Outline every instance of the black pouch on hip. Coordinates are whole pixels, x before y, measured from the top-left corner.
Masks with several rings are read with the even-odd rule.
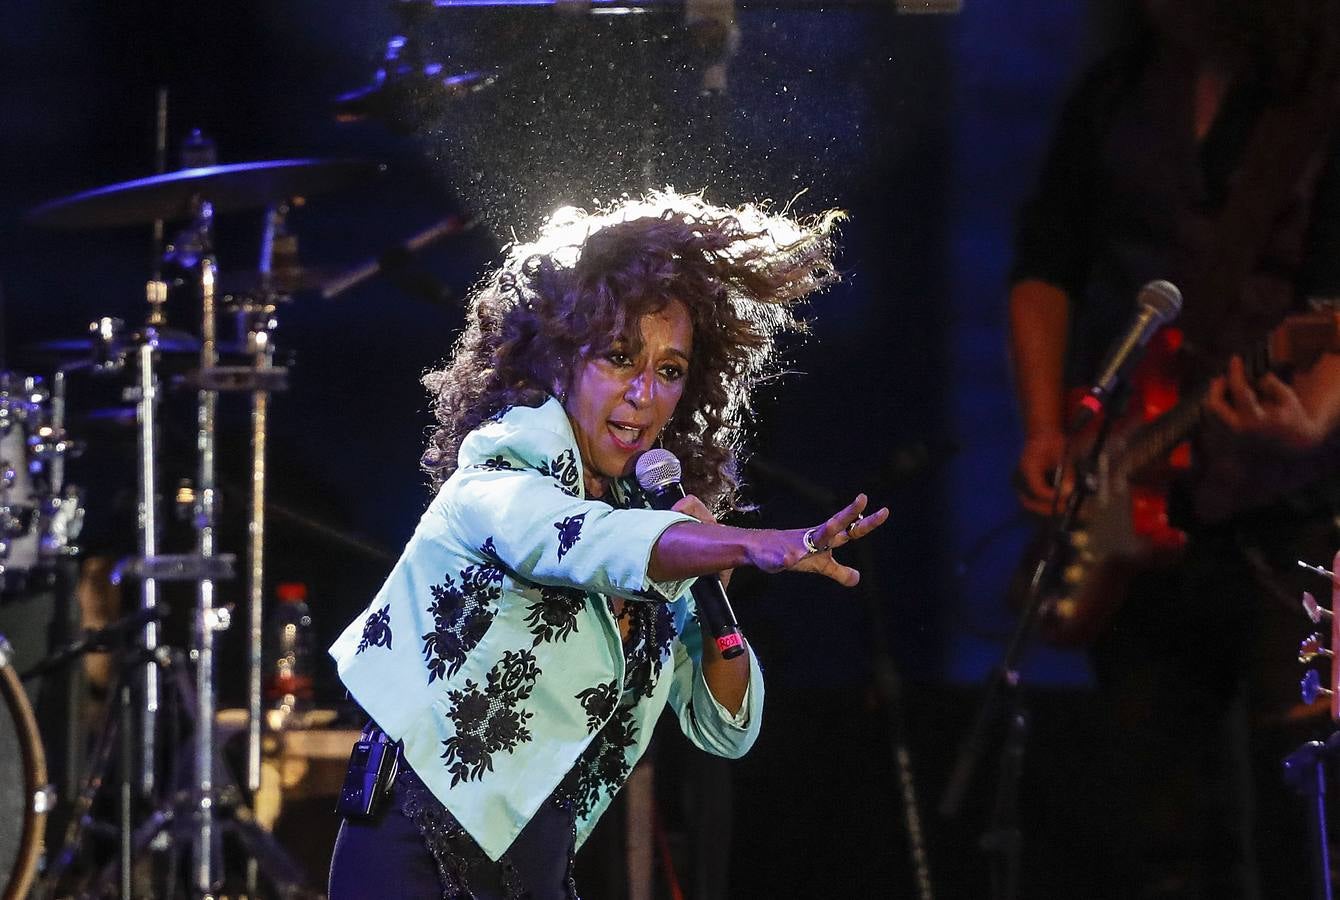
[[[348,819],[365,819],[375,816],[384,798],[389,796],[398,770],[399,756],[399,745],[378,728],[372,727],[364,730],[363,735],[353,748],[343,785],[340,792],[337,813]]]

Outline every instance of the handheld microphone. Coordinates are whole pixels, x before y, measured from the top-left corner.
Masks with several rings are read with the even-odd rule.
[[[1150,338],[1163,325],[1177,318],[1183,303],[1181,292],[1176,286],[1165,280],[1154,280],[1144,285],[1138,293],[1136,314],[1109,353],[1096,380],[1082,401],[1073,418],[1070,428],[1072,433],[1082,428],[1102,411],[1113,394],[1124,381],[1129,371],[1140,359]]]
[[[725,660],[735,658],[744,652],[743,639],[728,598],[719,577],[715,575],[706,575],[695,579],[691,588],[704,628],[708,631]],[[659,448],[645,451],[638,460],[635,469],[637,480],[655,509],[669,509],[686,495],[681,484],[682,466],[672,452]]]

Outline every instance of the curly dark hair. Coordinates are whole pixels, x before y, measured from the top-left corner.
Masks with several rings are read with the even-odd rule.
[[[579,362],[623,340],[638,352],[640,318],[678,299],[687,308],[693,328],[693,357],[683,395],[660,441],[683,462],[683,485],[719,514],[738,505],[737,455],[741,452],[745,418],[754,386],[776,371],[776,336],[785,331],[804,331],[805,323],[794,314],[797,303],[835,280],[833,227],[844,216],[836,210],[803,220],[753,204],[730,210],[708,204],[701,197],[664,190],[593,213],[568,208],[553,214],[535,242],[511,244],[500,267],[485,276],[471,294],[466,325],[445,367],[424,374],[437,422],[422,461],[436,488],[455,471],[460,444],[475,427],[515,405],[540,406],[555,390],[565,393]]]

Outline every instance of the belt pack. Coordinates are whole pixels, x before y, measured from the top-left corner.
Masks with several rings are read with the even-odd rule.
[[[369,725],[353,747],[338,803],[337,812],[347,819],[367,819],[376,815],[383,800],[390,795],[399,768],[400,746],[374,725]]]

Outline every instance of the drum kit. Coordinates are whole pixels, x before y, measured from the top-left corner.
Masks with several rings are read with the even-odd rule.
[[[287,159],[220,165],[199,151],[209,140],[196,132],[183,147],[184,169],[162,173],[164,135],[160,126],[160,174],[87,191],[42,205],[27,214],[29,225],[53,229],[92,229],[135,225],[152,227],[160,251],[146,289],[146,316],[138,328],[108,317],[93,323],[83,338],[46,342],[35,349],[64,360],[48,375],[0,370],[0,613],[45,590],[59,597],[61,645],[20,646],[19,629],[1,616],[0,693],[0,767],[8,787],[0,792],[0,885],[4,897],[217,896],[225,883],[223,837],[232,834],[246,863],[246,886],[228,892],[246,896],[318,897],[294,862],[253,819],[244,799],[260,785],[262,721],[262,605],[265,570],[266,444],[272,394],[286,389],[288,370],[276,357],[277,310],[294,293],[318,290],[331,297],[378,273],[375,261],[339,274],[301,268],[286,217],[304,198],[368,181],[380,170],[374,162],[337,159]],[[67,432],[67,385],[82,376],[112,379],[134,407],[136,551],[114,565],[111,582],[138,586],[137,611],[97,632],[80,632],[75,602],[85,494],[66,482],[66,464],[85,448]],[[117,649],[117,671],[103,721],[88,742],[67,733],[66,743],[87,743],[88,754],[66,754],[74,771],[59,787],[49,786],[43,736],[22,682],[76,669],[84,651]],[[251,457],[245,553],[225,553],[219,538],[218,421],[220,397],[239,394],[249,401]],[[245,773],[235,780],[216,747],[216,640],[240,617],[247,641]],[[166,497],[189,522],[193,546],[185,553],[165,552],[161,460],[164,398],[176,388],[193,400],[194,476]],[[258,268],[251,272],[221,274],[215,257],[215,215],[256,210],[264,216]],[[165,593],[176,582],[195,595],[189,637],[180,648],[164,639]],[[472,223],[452,217],[409,240],[405,253],[468,228]],[[188,297],[193,320],[182,330],[168,327],[168,294]],[[219,584],[236,577],[245,583],[244,617],[219,599]],[[196,363],[186,373],[165,378],[164,357]],[[219,321],[236,320],[238,341],[220,341]],[[175,745],[180,719],[186,722],[187,741]],[[165,240],[166,225],[181,229]]]

